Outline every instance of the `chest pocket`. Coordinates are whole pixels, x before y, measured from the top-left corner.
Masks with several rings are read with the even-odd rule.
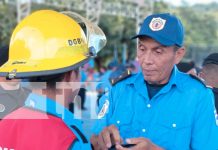
[[[152,140],[156,142],[156,143],[160,145],[164,145],[164,148],[169,149],[176,149],[178,150],[182,148],[183,149],[188,149],[189,144],[191,136],[191,122],[189,118],[185,114],[167,113],[161,113],[163,114],[159,117],[155,119],[156,121],[150,130],[150,134],[152,134]]]
[[[128,137],[132,137],[134,133],[134,129],[132,123],[134,112],[131,110],[127,108],[126,109],[122,108],[122,109],[115,111],[112,116],[109,122],[110,125],[112,125],[112,124],[116,126],[119,130],[120,134],[122,137],[124,139]]]

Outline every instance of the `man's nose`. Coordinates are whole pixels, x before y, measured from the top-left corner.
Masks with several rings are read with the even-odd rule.
[[[151,52],[146,52],[148,53],[143,54],[142,59],[144,64],[152,64],[153,62],[153,56]]]

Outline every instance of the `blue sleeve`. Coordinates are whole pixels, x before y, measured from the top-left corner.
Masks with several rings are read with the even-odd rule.
[[[193,122],[192,130],[191,149],[211,150],[217,150],[218,148],[218,141],[217,143],[218,135],[218,128],[216,124],[216,113],[214,103],[214,97],[212,91],[209,89],[207,89],[206,92],[202,92],[200,96],[199,94],[199,98],[201,99],[199,104],[197,106],[194,119]]]
[[[71,150],[91,150],[92,148],[91,149],[91,144],[89,143],[86,144],[82,143],[82,145],[79,141],[75,141],[75,143],[73,143],[73,145],[68,149]]]
[[[107,93],[100,98],[99,104],[99,108],[97,112],[97,118],[92,129],[92,134],[98,135],[107,125],[108,127],[108,121],[111,115],[112,111],[112,104],[113,106],[112,99],[112,90],[109,90],[111,91]]]

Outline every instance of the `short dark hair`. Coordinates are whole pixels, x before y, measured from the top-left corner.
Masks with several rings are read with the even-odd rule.
[[[191,61],[189,62],[181,62],[176,65],[179,71],[186,73],[192,69],[195,68],[195,64]]]
[[[173,45],[173,48],[175,52],[181,48],[182,47],[176,46],[178,45]]]
[[[214,64],[218,65],[218,53],[213,53],[211,54],[205,58],[202,65],[205,66],[203,65],[210,64]]]

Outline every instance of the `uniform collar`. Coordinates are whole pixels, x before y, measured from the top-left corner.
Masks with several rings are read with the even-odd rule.
[[[147,87],[144,81],[144,78],[142,72],[139,73],[128,80],[127,84],[129,85],[133,85],[137,90],[140,94],[144,96],[147,95],[146,97],[148,98]],[[177,68],[175,64],[175,66],[173,68],[168,84],[164,87],[163,88],[160,92],[160,93],[164,93],[168,92],[171,88],[171,87],[175,85],[179,90],[182,90],[182,84],[180,82],[180,73]]]
[[[183,84],[181,82],[181,74],[177,68],[176,65],[175,65],[172,71],[168,84],[164,87],[162,92],[167,92],[173,87],[171,86],[176,86],[178,89],[182,91],[183,87],[182,86]]]
[[[50,99],[46,97],[41,96],[33,93],[31,93],[28,97],[25,102],[25,106],[28,107],[30,107],[37,110],[42,111],[46,113],[50,114],[62,119],[68,126],[75,125],[81,127],[81,121],[75,119],[73,113],[70,112],[70,111],[60,104],[55,102],[55,100]]]

